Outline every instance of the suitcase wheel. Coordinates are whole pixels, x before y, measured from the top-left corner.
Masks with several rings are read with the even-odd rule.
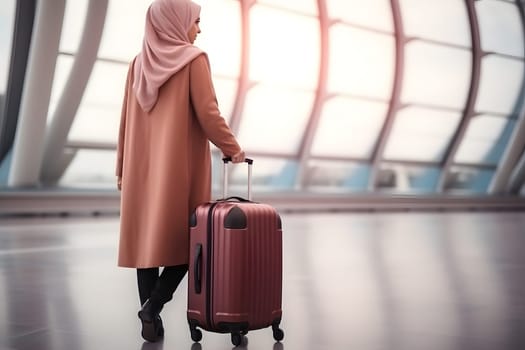
[[[192,329],[191,330],[191,339],[195,342],[200,342],[198,341],[202,340],[202,334],[201,330],[194,328]]]
[[[244,335],[238,332],[234,333],[231,333],[231,341],[234,346],[239,346],[242,344],[243,338],[247,339]]]
[[[272,325],[273,335],[274,339],[279,342],[283,340],[284,338],[284,331],[281,329],[280,329],[278,325]]]

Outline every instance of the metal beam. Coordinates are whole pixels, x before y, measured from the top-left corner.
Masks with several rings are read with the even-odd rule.
[[[394,31],[396,49],[395,53],[396,57],[393,88],[388,110],[383,127],[382,127],[371,155],[371,169],[368,186],[369,191],[374,191],[376,187],[376,183],[378,178],[380,164],[382,160],[385,148],[391,133],[396,115],[401,106],[401,95],[403,82],[405,59],[405,47],[407,39],[404,32],[402,17],[399,0],[391,0],[391,5],[393,17]]]
[[[455,156],[471,120],[475,114],[475,107],[478,94],[481,70],[481,60],[484,54],[481,47],[480,30],[474,2],[469,0],[465,0],[470,24],[472,48],[472,58],[471,79],[470,88],[463,115],[461,120],[446,150],[442,163],[441,174],[437,186],[437,192],[443,192],[445,188],[447,177],[450,169],[454,161]]]
[[[68,135],[76,115],[97,58],[98,51],[104,27],[108,4],[108,0],[91,0],[88,5],[87,13],[84,22],[84,26],[77,54],[75,56],[72,68],[46,134],[42,167],[40,175],[42,183],[47,185],[54,184],[60,179],[75,153],[64,154],[64,147],[67,142]]]
[[[510,176],[508,183],[505,188],[505,192],[511,194],[518,195],[525,182],[525,150],[520,157],[518,164],[514,168]]]
[[[45,1],[38,1],[36,11],[36,19],[33,32],[28,65],[23,92],[20,110],[20,114],[13,147],[13,156],[8,181],[8,187],[33,187],[39,185],[39,177],[43,154],[43,149],[47,116],[57,57],[65,9],[65,0],[49,0]]]
[[[117,144],[112,142],[87,141],[69,141],[65,144],[65,148],[75,151],[75,150],[83,149],[98,150],[117,151]]]
[[[323,106],[327,98],[327,87],[329,56],[329,33],[330,27],[333,23],[329,21],[327,5],[325,0],[317,0],[318,8],[318,13],[320,33],[320,56],[318,82],[314,101],[311,113],[299,148],[298,157],[299,164],[296,176],[296,187],[300,189],[304,188],[307,177],[308,165],[308,161],[311,153],[311,149],[320,120]]]
[[[420,211],[429,211],[444,210],[449,211],[482,210],[525,210],[525,197],[493,196],[416,195],[374,194],[338,194],[328,195],[291,192],[277,194],[263,193],[257,194],[257,200],[272,205],[281,212],[304,212],[313,211],[317,212],[330,211],[405,211],[409,210]],[[15,215],[64,215],[107,214],[118,215],[120,207],[120,194],[117,190],[108,191],[6,191],[0,192],[0,217]]]
[[[0,164],[13,144],[19,115],[21,99],[28,60],[36,8],[36,0],[30,1],[17,1],[13,32],[11,53],[7,85],[4,108],[0,110]]]

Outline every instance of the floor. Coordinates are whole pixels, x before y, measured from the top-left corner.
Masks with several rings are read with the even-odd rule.
[[[269,329],[250,332],[246,343],[238,348],[254,350],[288,350],[351,349],[368,350],[525,349],[525,212],[391,212],[382,213],[283,214],[284,246],[283,326],[285,337],[282,343],[275,343]],[[185,317],[187,282],[183,282],[174,299],[162,312],[167,334],[162,342],[154,344],[142,342],[137,316],[138,304],[134,270],[117,268],[118,217],[0,219],[0,349],[32,350],[129,349],[164,349],[217,350],[233,348],[228,335],[205,332],[200,345],[191,341]]]

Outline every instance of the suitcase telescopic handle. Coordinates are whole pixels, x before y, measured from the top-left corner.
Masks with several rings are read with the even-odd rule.
[[[228,179],[227,164],[232,161],[232,157],[224,157],[223,160],[223,199],[227,198]],[[253,159],[249,158],[245,158],[244,162],[248,164],[248,201],[252,200],[251,186],[252,178],[252,171]]]

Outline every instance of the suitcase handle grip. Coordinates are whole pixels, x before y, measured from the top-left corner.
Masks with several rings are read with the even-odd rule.
[[[227,164],[227,163],[232,161],[232,157],[228,156],[230,157],[225,157],[222,159],[225,164]],[[250,165],[254,164],[253,163],[253,159],[249,158],[245,158],[244,162]]]
[[[251,202],[251,201],[242,197],[238,196],[232,196],[222,199],[224,201],[236,200],[240,202]]]
[[[194,285],[196,295],[201,293],[202,278],[201,274],[202,268],[201,270],[202,256],[202,244],[197,244],[196,247],[195,251],[194,266]]]
[[[229,157],[225,157],[221,160],[223,160],[223,194],[222,198],[226,198],[227,195],[228,181],[227,163],[231,162],[233,158]],[[248,201],[252,200],[251,188],[252,176],[252,171],[253,159],[249,158],[245,158],[244,162],[248,164]]]

